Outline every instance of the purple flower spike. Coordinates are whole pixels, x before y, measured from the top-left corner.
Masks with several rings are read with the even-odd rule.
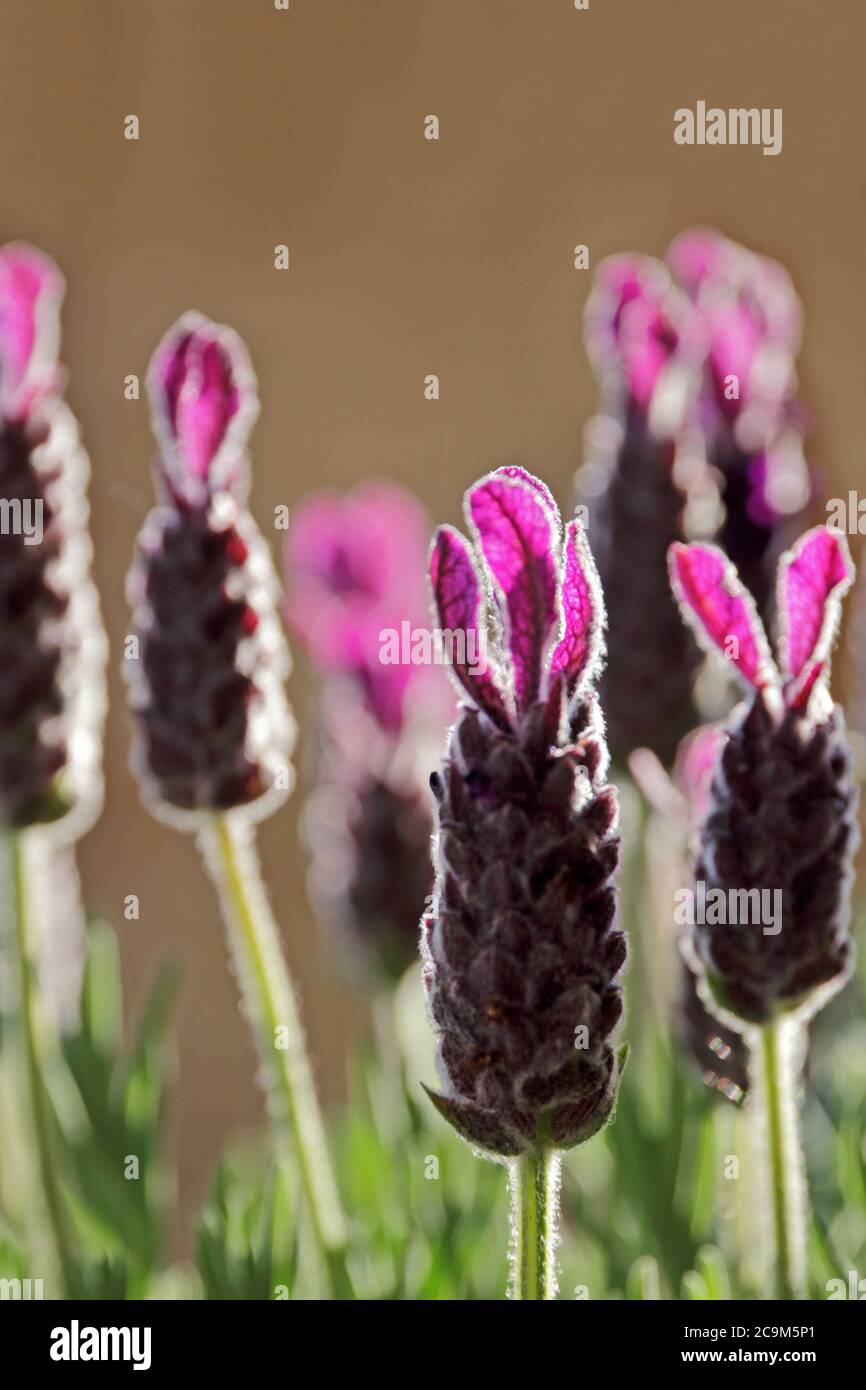
[[[15,243],[0,249],[0,496],[21,512],[21,526],[4,527],[0,552],[0,823],[7,831],[57,823],[57,835],[74,839],[93,820],[101,802],[101,736],[105,705],[104,677],[105,643],[96,591],[92,582],[87,493],[89,463],[79,438],[78,426],[62,396],[63,374],[57,363],[63,278],[53,261],[31,247]]]
[[[853,582],[854,572],[847,543],[843,535],[819,526],[804,535],[780,561],[777,599],[780,625],[779,648],[782,671],[787,678],[785,690],[786,703],[792,706],[802,706],[809,701],[811,692],[826,668],[829,654],[838,633],[842,599]]]
[[[753,600],[739,580],[735,570],[722,551],[712,545],[675,543],[670,549],[669,560],[671,582],[684,616],[702,645],[711,650],[716,648],[729,658],[746,682],[757,689],[778,681],[765,633]]]
[[[617,925],[613,877],[618,857],[616,794],[605,782],[608,759],[594,688],[600,658],[604,611],[595,569],[578,521],[568,524],[563,555],[559,514],[546,488],[523,470],[507,469],[489,475],[467,493],[467,509],[497,608],[499,652],[483,684],[458,669],[456,673],[473,701],[460,709],[442,772],[430,779],[438,803],[437,882],[433,908],[421,927],[432,1022],[438,1039],[443,1094],[431,1097],[442,1115],[473,1145],[501,1157],[569,1148],[594,1134],[612,1116],[623,1059],[615,1054],[610,1039],[621,1012],[620,972],[627,949]],[[431,559],[432,582],[441,622],[486,631],[475,564],[468,543],[448,527],[436,536]],[[496,681],[510,660],[515,690]]]
[[[123,666],[137,728],[132,763],[147,803],[156,814],[179,827],[198,830],[205,815],[241,810],[251,821],[270,813],[289,791],[289,758],[295,730],[282,685],[290,663],[277,612],[279,589],[267,545],[245,505],[248,465],[243,445],[257,407],[254,376],[244,347],[234,332],[191,313],[180,319],[154,352],[149,377],[154,431],[162,449],[156,479],[165,496],[143,525],[127,585],[141,657]]]
[[[234,331],[190,311],[171,328],[154,353],[148,378],[154,428],[161,446],[160,465],[172,494],[194,505],[202,505],[222,489],[243,497],[247,486],[246,440],[259,409],[255,379],[244,344]]]
[[[64,289],[64,281],[59,269],[49,257],[24,244],[10,244],[0,250],[0,417],[8,420],[22,418],[30,408],[37,396],[56,389],[61,382],[57,366],[60,329],[60,310]]]
[[[845,980],[853,953],[848,928],[851,865],[856,842],[856,797],[842,714],[827,691],[828,653],[837,629],[839,599],[853,578],[843,537],[819,528],[807,533],[780,563],[778,582],[784,624],[780,647],[786,682],[782,701],[779,677],[770,664],[763,633],[729,562],[711,547],[675,547],[671,557],[671,577],[685,616],[718,646],[725,646],[724,630],[742,632],[740,670],[755,687],[747,704],[732,713],[714,770],[707,813],[701,826],[696,881],[728,895],[756,890],[773,896],[773,922],[750,920],[719,924],[715,919],[696,923],[693,936],[694,960],[700,963],[714,998],[726,1012],[760,1025],[796,1009],[811,1014]]]

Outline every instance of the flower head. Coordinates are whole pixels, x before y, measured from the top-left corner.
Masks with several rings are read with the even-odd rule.
[[[819,526],[806,533],[780,560],[777,585],[777,607],[780,630],[778,646],[779,666],[775,662],[754,602],[721,549],[705,544],[673,545],[670,554],[671,581],[685,618],[705,648],[722,652],[732,663],[743,683],[766,694],[769,706],[821,717],[827,715],[830,654],[838,632],[842,598],[852,583],[854,572],[846,540],[841,533]]]
[[[514,730],[533,706],[550,704],[558,715],[560,700],[572,709],[598,676],[603,656],[604,613],[597,574],[580,521],[569,521],[563,537],[559,512],[546,486],[519,467],[505,467],[489,475],[466,493],[466,519],[474,547],[455,529],[443,525],[436,534],[429,563],[433,600],[443,629],[479,634],[493,623],[495,651],[481,672],[456,661],[451,668],[464,693],[500,727]]]
[[[68,838],[81,833],[97,813],[101,800],[101,733],[105,707],[104,673],[106,646],[92,577],[86,489],[90,470],[74,419],[60,393],[64,378],[57,361],[63,278],[52,260],[29,246],[14,244],[0,249],[0,492],[15,523],[4,532],[0,556],[0,822],[9,829],[62,821],[58,834]]]
[[[165,501],[146,520],[127,584],[141,654],[125,666],[138,733],[133,761],[154,812],[183,826],[198,827],[202,813],[244,807],[252,817],[266,814],[289,790],[288,759],[294,732],[282,685],[290,661],[277,616],[278,584],[267,548],[243,502],[249,482],[245,438],[257,410],[255,383],[244,346],[231,330],[188,313],[172,328],[155,351],[149,374],[154,429],[161,447],[156,473]]]
[[[169,491],[178,498],[199,506],[223,490],[243,500],[249,483],[246,439],[259,411],[255,377],[244,345],[234,330],[211,322],[196,312],[188,312],[171,328],[154,353],[148,376],[153,426],[161,448],[157,467]]]
[[[469,1142],[505,1158],[538,1144],[565,1149],[593,1135],[612,1114],[621,1066],[608,1041],[622,1010],[617,976],[626,956],[625,939],[615,925],[615,898],[611,880],[618,856],[616,794],[603,783],[608,760],[592,688],[601,662],[604,613],[597,577],[579,521],[569,522],[563,538],[558,510],[545,486],[519,468],[504,468],[492,473],[467,492],[466,513],[473,544],[448,526],[438,530],[431,553],[431,586],[442,627],[494,630],[495,657],[481,673],[455,663],[454,674],[468,700],[457,719],[443,773],[431,779],[439,810],[437,885],[433,910],[424,923],[425,978],[438,1045],[443,1094],[432,1097],[440,1111]]]
[[[696,880],[738,906],[735,921],[699,921],[694,928],[695,965],[699,960],[714,998],[725,1012],[749,1023],[765,1023],[784,1010],[814,1011],[846,978],[852,955],[848,924],[851,861],[856,842],[855,797],[842,715],[829,696],[830,652],[838,630],[840,601],[853,579],[845,537],[821,527],[806,533],[779,563],[777,604],[780,623],[777,665],[751,598],[721,551],[705,546],[674,546],[670,558],[672,582],[684,615],[704,644],[726,654],[751,697],[731,716],[714,770],[707,810],[700,829]],[[741,916],[739,904],[757,892],[764,913],[763,894],[775,895],[772,922]]]

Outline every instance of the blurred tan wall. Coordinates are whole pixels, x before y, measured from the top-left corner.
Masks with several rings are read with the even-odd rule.
[[[250,1049],[237,1014],[217,917],[192,844],[145,816],[127,769],[128,727],[117,670],[128,617],[122,588],[135,534],[151,502],[147,405],[123,400],[123,377],[144,374],[151,349],[171,320],[191,305],[235,325],[248,341],[260,378],[263,413],[254,435],[254,510],[263,523],[314,484],[345,485],[374,470],[413,485],[437,519],[457,518],[461,489],[490,466],[519,460],[540,471],[565,502],[595,394],[578,333],[589,277],[573,269],[573,245],[587,242],[593,262],[618,249],[660,251],[681,226],[704,220],[789,264],[807,304],[804,386],[818,420],[816,452],[840,487],[862,481],[865,182],[863,155],[863,8],[853,0],[825,7],[811,0],[596,0],[585,13],[563,0],[296,0],[282,13],[269,0],[3,0],[0,16],[0,241],[24,236],[57,256],[68,278],[63,355],[71,370],[70,395],[92,457],[97,572],[114,653],[105,814],[82,848],[88,902],[121,923],[126,976],[132,997],[164,951],[181,958],[185,979],[178,1016],[179,1073],[174,1104],[183,1206],[191,1210],[220,1145],[260,1116]],[[324,1090],[333,1101],[342,1092],[344,1045],[363,1017],[325,958],[304,895],[296,798],[262,830],[264,858],[304,997]],[[678,148],[673,143],[673,110],[696,102],[784,108],[784,150],[774,159],[753,148]],[[300,662],[291,693],[303,717],[310,695]],[[142,920],[122,923],[123,896],[141,894]],[[423,377],[440,374],[441,400],[424,401]],[[289,244],[291,270],[273,269],[274,244]],[[426,114],[441,119],[439,143],[422,138]],[[123,118],[140,117],[140,141],[123,140]]]

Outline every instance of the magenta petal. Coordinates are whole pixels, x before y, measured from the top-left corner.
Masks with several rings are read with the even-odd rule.
[[[715,647],[730,660],[745,680],[757,688],[778,680],[765,634],[752,597],[741,583],[733,566],[721,550],[711,545],[676,543],[669,548],[669,568],[672,586],[686,620],[704,647]]]
[[[3,414],[10,414],[26,401],[28,383],[38,389],[54,372],[59,341],[59,309],[63,293],[63,279],[55,263],[41,253],[23,244],[12,244],[0,250],[0,408]]]
[[[569,695],[573,697],[586,680],[595,674],[602,652],[603,642],[604,608],[599,579],[584,530],[579,520],[571,520],[566,529],[561,599],[564,615],[564,634],[552,654],[551,673],[563,672],[568,684]]]
[[[467,492],[467,513],[492,578],[501,616],[506,617],[504,640],[510,652],[516,702],[522,712],[539,697],[547,651],[558,630],[561,615],[558,597],[558,578],[554,557],[559,552],[560,528],[558,512],[534,479],[510,476],[499,469]]]
[[[785,696],[790,704],[798,704],[808,694],[826,663],[838,630],[841,600],[853,581],[854,571],[846,539],[841,533],[819,526],[806,533],[780,561],[777,596],[780,619],[779,647],[783,674],[789,678]]]
[[[243,473],[245,440],[258,408],[255,379],[245,348],[238,336],[231,330],[192,313],[184,316],[169,332],[154,353],[148,378],[155,425],[164,453],[163,462],[171,479],[196,496],[236,485]]]
[[[430,575],[432,591],[440,628],[451,633],[464,634],[464,652],[470,648],[469,634],[474,634],[474,651],[484,653],[486,630],[483,620],[480,584],[469,544],[462,535],[451,527],[443,526],[436,531],[430,555]],[[503,726],[508,723],[503,700],[489,669],[475,670],[455,659],[451,668],[456,678],[473,700]]]

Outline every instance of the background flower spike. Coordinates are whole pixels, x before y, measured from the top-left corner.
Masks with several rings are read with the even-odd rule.
[[[329,1290],[341,1298],[349,1287],[345,1261],[346,1229],[329,1156],[295,993],[261,874],[253,824],[280,804],[291,789],[294,728],[283,684],[290,660],[278,617],[279,587],[268,548],[244,502],[248,478],[245,440],[257,407],[255,385],[245,348],[233,332],[193,314],[182,317],[156,348],[149,375],[154,428],[162,449],[156,473],[166,500],[145,522],[127,585],[140,651],[124,665],[137,729],[132,762],[149,809],[170,823],[195,833],[221,906],[244,1011],[255,1042],[278,1146],[291,1137]],[[275,1028],[286,1029],[289,1046],[274,1047]]]
[[[733,566],[721,550],[712,545],[675,543],[669,549],[669,567],[671,582],[685,619],[705,649],[719,651],[731,662],[745,682],[757,689],[778,684],[778,677],[765,632],[752,597],[741,583]]]

